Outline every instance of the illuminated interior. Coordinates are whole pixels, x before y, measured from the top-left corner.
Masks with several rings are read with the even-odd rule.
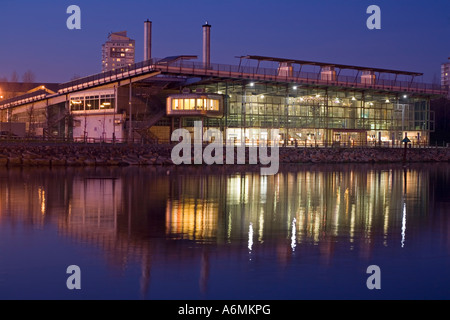
[[[73,111],[93,111],[113,109],[115,104],[115,99],[113,94],[105,94],[101,95],[95,95],[77,96],[71,97],[70,102],[70,109]]]
[[[178,95],[170,96],[167,100],[167,115],[194,115],[198,114],[212,116],[217,116],[223,113],[223,98],[221,95],[191,94],[186,94],[182,95]]]

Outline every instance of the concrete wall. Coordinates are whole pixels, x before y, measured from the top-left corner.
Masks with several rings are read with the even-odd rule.
[[[105,114],[74,114],[73,136],[74,140],[81,141],[86,137],[89,141],[94,140],[97,142],[104,141],[112,141],[114,133],[116,141],[124,139],[123,120],[123,115]]]

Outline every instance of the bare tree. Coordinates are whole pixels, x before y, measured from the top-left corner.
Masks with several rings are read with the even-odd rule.
[[[34,73],[30,70],[28,70],[23,74],[22,79],[24,83],[34,83],[36,79],[36,77]]]
[[[13,71],[12,75],[11,73],[11,80],[9,81],[14,82],[19,82],[19,77],[16,71]]]
[[[85,109],[84,116],[84,135],[83,133],[84,137],[84,143],[87,143],[88,138],[87,125],[87,114]]]
[[[0,82],[8,82],[8,78],[6,77],[0,77]]]
[[[35,108],[33,103],[27,110],[27,112],[29,123],[28,136],[31,137],[35,135],[35,129],[34,114]]]

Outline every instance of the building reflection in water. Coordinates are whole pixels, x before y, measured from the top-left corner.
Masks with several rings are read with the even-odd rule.
[[[434,186],[436,177],[442,174],[438,169],[378,167],[369,166],[307,166],[281,172],[275,176],[261,176],[257,173],[207,174],[195,169],[168,171],[155,168],[90,169],[16,170],[1,171],[0,190],[0,223],[21,223],[42,228],[47,224],[56,224],[61,235],[77,242],[102,249],[109,264],[121,272],[131,263],[139,263],[141,267],[141,290],[144,296],[150,289],[152,263],[169,264],[198,263],[200,271],[199,286],[201,291],[206,291],[210,272],[210,260],[234,254],[248,261],[253,255],[273,253],[280,267],[288,265],[294,255],[305,256],[318,250],[322,264],[331,264],[336,250],[354,250],[362,259],[369,260],[375,246],[394,246],[407,247],[410,238],[414,238],[423,229],[411,226],[438,228],[443,241],[450,247],[450,218],[435,224],[429,218],[429,210],[439,205],[439,195]],[[186,250],[192,243],[198,244],[202,250]],[[445,172],[450,181],[448,167]]]

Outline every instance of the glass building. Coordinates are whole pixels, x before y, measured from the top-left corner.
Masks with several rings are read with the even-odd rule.
[[[194,118],[195,110],[202,109],[201,104],[191,104],[190,113],[179,110],[179,105],[172,104],[168,98],[168,116],[177,117],[182,127],[191,128],[195,120],[202,120],[205,128],[216,128],[224,131],[224,139],[239,144],[256,145],[263,141],[273,141],[277,139],[284,146],[359,146],[363,145],[390,146],[400,145],[406,135],[415,145],[427,145],[429,141],[429,133],[434,130],[434,119],[430,107],[431,94],[422,88],[416,88],[412,81],[421,74],[400,71],[327,64],[311,62],[252,56],[246,57],[258,61],[258,68],[241,68],[246,73],[252,76],[247,79],[208,79],[184,88],[185,92],[192,92],[192,96],[185,95],[186,101],[195,101],[195,92],[220,95],[223,100],[223,112],[218,116],[209,112],[197,113],[199,117]],[[298,71],[305,65],[319,67],[319,71],[314,73]],[[279,67],[270,69],[262,68],[261,63],[267,61],[276,62]],[[357,72],[356,76],[340,75],[338,69],[347,69]],[[377,73],[390,74],[394,79],[385,78],[381,79]],[[270,137],[271,129],[275,129],[277,137]],[[400,81],[400,77],[413,79],[408,81]],[[295,68],[295,62],[301,67]],[[265,76],[261,81],[259,75]]]
[[[427,84],[417,80],[421,73],[257,56],[242,56],[238,65],[213,64],[194,61],[197,56],[175,56],[162,59],[152,59],[65,83],[59,85],[58,91],[52,94],[40,91],[0,102],[0,114],[4,122],[29,122],[28,127],[39,127],[52,137],[89,141],[124,141],[169,143],[174,130],[184,128],[193,133],[195,122],[201,121],[204,129],[219,129],[223,134],[223,141],[239,144],[252,145],[278,143],[284,146],[306,147],[401,146],[406,135],[414,146],[429,144],[430,132],[434,131],[434,115],[430,108],[430,100],[446,94],[445,87],[437,84]]]

